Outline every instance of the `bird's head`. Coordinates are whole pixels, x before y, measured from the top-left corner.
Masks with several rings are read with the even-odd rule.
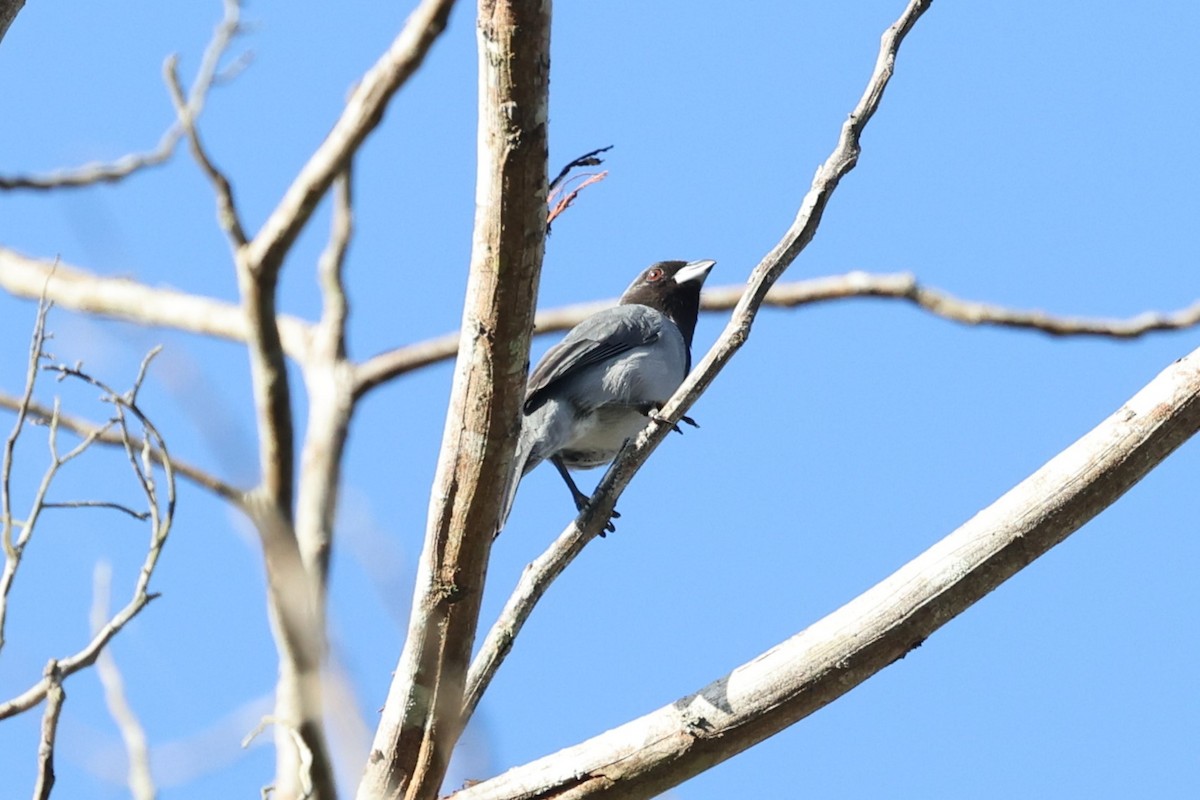
[[[653,264],[642,272],[625,291],[620,298],[620,304],[640,304],[656,309],[672,319],[679,328],[690,350],[698,313],[701,287],[716,262],[711,259],[690,262],[678,261],[664,261]]]

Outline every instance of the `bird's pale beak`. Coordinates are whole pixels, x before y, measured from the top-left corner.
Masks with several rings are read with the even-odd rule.
[[[699,260],[687,264],[678,271],[675,276],[676,283],[681,284],[685,284],[690,282],[703,283],[712,268],[717,263],[713,260]]]

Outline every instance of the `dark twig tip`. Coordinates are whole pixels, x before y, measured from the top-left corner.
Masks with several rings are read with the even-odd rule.
[[[558,187],[574,168],[586,166],[597,166],[603,163],[603,159],[599,158],[599,154],[607,152],[613,148],[613,144],[587,152],[568,163],[549,184],[548,193],[552,195]]]

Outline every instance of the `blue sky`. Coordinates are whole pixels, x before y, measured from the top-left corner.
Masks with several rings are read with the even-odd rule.
[[[690,413],[704,427],[667,440],[621,499],[618,532],[591,545],[542,601],[482,705],[459,772],[479,779],[584,739],[691,692],[842,605],[962,523],[1104,418],[1200,338],[1194,330],[1120,343],[961,327],[894,302],[863,300],[761,314],[749,342]],[[1195,3],[1025,4],[936,2],[907,40],[856,170],[838,188],[816,238],[784,280],[857,270],[903,272],[963,297],[1068,314],[1118,316],[1185,306],[1196,299],[1200,168]],[[1200,451],[1190,443],[1104,514],[862,687],[768,742],[675,789],[672,797],[1183,797],[1200,784],[1197,610],[1195,488]],[[738,284],[783,232],[869,76],[882,32],[902,11],[900,0],[850,3],[558,3],[552,47],[551,167],[610,143],[609,176],[554,225],[542,278],[542,306],[615,296],[644,265],[663,258],[716,258],[713,285]],[[258,552],[244,523],[210,496],[183,485],[177,523],[154,585],[164,595],[118,638],[113,649],[150,738],[163,798],[248,797],[271,778],[269,747],[236,748],[265,709],[275,673]],[[473,214],[475,80],[473,8],[466,3],[357,159],[357,235],[350,254],[351,351],[357,358],[457,327]],[[159,66],[174,51],[189,77],[221,11],[218,2],[30,3],[0,46],[0,172],[36,172],[152,147],[172,117]],[[332,584],[332,633],[362,720],[373,729],[401,643],[449,385],[450,365],[436,366],[375,391],[362,405],[351,432]],[[248,7],[250,68],[213,94],[200,125],[212,155],[231,177],[249,227],[255,230],[336,117],[348,88],[398,31],[409,5],[257,2]],[[170,164],[117,185],[49,194],[0,193],[0,245],[89,269],[233,300],[236,283],[205,179],[182,150]],[[142,399],[176,454],[243,484],[253,478],[256,456],[245,358],[234,345],[57,312],[53,352],[123,386],[149,346],[165,345]],[[0,672],[0,697],[25,689],[50,656],[74,651],[85,638],[94,563],[112,561],[118,599],[132,586],[145,536],[136,523],[98,511],[54,515],[37,534],[15,588]],[[123,797],[120,741],[90,673],[68,681],[58,774],[62,797]],[[493,618],[523,567],[568,523],[573,510],[557,475],[545,468],[526,479],[490,569],[483,619]],[[311,319],[318,309],[313,267],[327,231],[325,210],[293,250],[282,283],[284,309]],[[32,304],[0,295],[0,388],[18,390],[34,311]],[[0,723],[0,775],[23,797],[34,779],[37,715]],[[132,496],[116,455],[97,453],[63,477],[61,497]],[[28,493],[45,461],[36,434],[21,449],[15,488]],[[62,388],[70,411],[97,417],[93,394],[45,382],[43,397]],[[358,738],[343,735],[343,780],[356,779]],[[696,333],[698,350],[716,339],[725,317],[706,315]]]

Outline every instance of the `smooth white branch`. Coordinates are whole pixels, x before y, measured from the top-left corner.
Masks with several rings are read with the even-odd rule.
[[[570,797],[574,800],[611,795],[616,786],[622,798],[649,798],[746,749],[830,703],[920,645],[931,634],[1107,508],[1200,429],[1200,349],[1173,364],[1104,421],[958,529],[868,591],[805,630],[699,690],[653,712],[585,742],[455,793],[454,800],[502,800]]]

